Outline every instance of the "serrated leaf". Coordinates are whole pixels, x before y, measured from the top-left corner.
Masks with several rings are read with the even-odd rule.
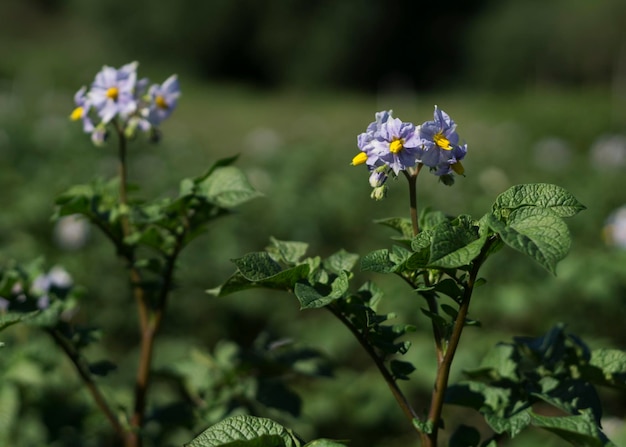
[[[534,184],[525,184],[513,186],[503,193],[498,196],[493,206],[493,210],[496,211],[507,209],[512,211],[519,208],[528,206],[544,208],[548,209],[558,216],[563,217],[570,217],[575,215],[586,208],[568,191],[557,185],[541,183]]]
[[[213,172],[201,183],[197,185],[198,194],[206,198],[211,202],[223,208],[231,208],[242,204],[254,198],[262,195],[252,187],[243,172],[234,166],[219,167]]]
[[[468,219],[458,219],[454,221],[443,221],[432,230],[432,239],[430,251],[430,258],[427,264],[432,267],[445,268],[455,268],[469,265],[480,253],[487,239],[486,235],[479,238],[477,234],[477,228],[472,226]]]
[[[190,447],[298,447],[302,444],[291,432],[281,425],[274,421],[269,419],[245,415],[239,415],[224,420],[210,427],[185,446]]]
[[[561,218],[548,209],[532,207],[525,207],[514,210],[510,215],[506,224],[492,214],[488,216],[488,225],[499,234],[504,243],[517,250],[531,257],[550,272],[556,275],[556,264],[565,257],[569,250],[571,243],[568,227]]]

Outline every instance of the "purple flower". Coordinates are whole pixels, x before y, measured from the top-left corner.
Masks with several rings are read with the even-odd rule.
[[[422,152],[421,141],[419,137],[419,130],[413,123],[403,122],[397,118],[391,118],[381,125],[377,135],[371,142],[371,157],[381,161],[392,169],[396,175],[401,171],[414,167],[421,156]]]
[[[464,168],[460,162],[465,156],[467,152],[467,144],[459,145],[459,137],[456,131],[456,125],[452,119],[444,112],[435,106],[434,116],[434,120],[426,122],[421,125],[419,134],[422,141],[423,151],[418,161],[429,167],[431,170],[435,171],[435,175],[442,176],[450,175],[453,171],[459,174],[463,174]]]
[[[89,92],[89,100],[101,118],[103,123],[107,123],[117,116],[119,116],[124,119],[137,110],[137,101],[135,95],[137,62],[124,65],[119,70],[112,67],[106,66],[97,74]]]
[[[83,124],[83,131],[87,133],[93,132],[94,126],[88,114],[90,109],[91,105],[86,94],[86,87],[82,87],[82,88],[78,90],[74,96],[74,100],[76,107],[72,112],[69,118],[74,121],[82,120]]]
[[[389,111],[383,111],[375,113],[375,121],[369,124],[365,132],[358,135],[357,140],[357,145],[361,152],[354,157],[352,161],[352,165],[357,165],[365,163],[369,166],[374,166],[377,161],[377,157],[372,154],[373,145],[372,144],[373,140],[379,136],[382,125],[387,122],[393,112],[390,109]]]
[[[177,101],[180,95],[180,89],[177,77],[176,75],[172,75],[161,85],[152,85],[148,92],[150,99],[150,106],[148,114],[148,121],[153,125],[158,125],[170,115],[177,105]]]

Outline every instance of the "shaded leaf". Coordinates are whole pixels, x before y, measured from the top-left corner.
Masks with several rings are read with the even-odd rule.
[[[309,284],[299,283],[295,284],[294,293],[300,302],[302,310],[306,309],[319,308],[323,307],[340,298],[347,292],[349,285],[349,281],[348,274],[344,271],[342,271],[337,278],[335,278],[331,284],[330,290],[325,294]]]

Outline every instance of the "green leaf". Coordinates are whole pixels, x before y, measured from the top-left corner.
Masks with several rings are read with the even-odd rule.
[[[232,261],[237,267],[243,276],[250,281],[260,281],[273,276],[281,272],[282,270],[281,266],[275,261],[271,257],[267,252],[256,252],[247,254],[240,258],[234,259]]]
[[[503,193],[498,196],[493,206],[494,212],[500,212],[504,210],[508,210],[512,211],[522,207],[530,206],[543,208],[551,210],[555,214],[560,217],[570,217],[575,215],[586,208],[571,193],[559,186],[551,184],[539,183],[534,184],[526,184],[513,186]]]
[[[227,447],[299,447],[302,445],[298,438],[289,430],[284,427],[273,420],[245,415],[239,415],[224,420],[210,427],[185,446],[188,447],[216,447],[220,446]]]
[[[485,420],[496,433],[507,433],[512,438],[519,434],[523,430],[530,425],[531,421],[530,410],[524,410],[507,417],[502,417],[496,414],[485,414]]]
[[[543,416],[530,412],[531,422],[533,426],[540,427],[553,433],[575,446],[582,447],[601,447],[609,445],[613,445],[602,432],[595,422],[591,412],[584,410],[579,415],[558,417],[549,417]]]
[[[0,331],[1,331],[13,325],[18,323],[35,317],[41,313],[40,309],[32,312],[24,313],[11,312],[9,313],[0,313]]]
[[[331,440],[327,439],[317,439],[306,444],[304,447],[348,447],[344,444]]]
[[[262,195],[252,187],[243,172],[235,167],[227,166],[218,168],[209,175],[202,183],[198,184],[198,194],[205,197],[211,202],[223,208],[230,208],[235,207]]]
[[[553,274],[556,274],[556,264],[568,253],[571,243],[568,227],[561,218],[548,209],[532,207],[525,207],[514,210],[510,215],[506,224],[491,213],[487,219],[490,227],[499,234],[504,243],[517,250],[529,256]]]
[[[401,218],[397,217],[395,218],[386,218],[374,220],[375,223],[389,227],[399,232],[404,238],[409,239],[413,237],[413,230],[411,220],[406,218]]]
[[[342,249],[341,250],[333,254],[327,258],[323,261],[323,265],[325,269],[333,273],[338,275],[344,271],[352,271],[355,265],[359,258],[359,255],[350,253]]]
[[[291,291],[297,282],[301,280],[306,279],[309,274],[309,266],[305,264],[301,264],[292,268],[283,270],[273,276],[265,277],[263,279],[254,281],[245,277],[238,271],[232,276],[222,285],[215,288],[206,290],[206,293],[216,296],[225,296],[240,291],[252,288],[260,287],[274,290]]]
[[[342,271],[337,278],[335,278],[331,285],[330,291],[325,294],[309,284],[299,283],[295,284],[294,292],[301,305],[301,310],[323,307],[340,298],[345,294],[349,286],[349,281],[348,274],[344,271]]]
[[[396,270],[396,264],[390,260],[389,250],[385,249],[380,249],[369,253],[361,259],[361,271],[371,271],[379,273],[390,273]]]
[[[455,268],[469,265],[480,253],[487,239],[486,235],[479,238],[477,234],[477,229],[466,216],[462,216],[454,221],[443,221],[433,229],[432,241],[430,251],[430,258],[428,262],[429,266],[441,268]]]
[[[392,374],[395,379],[405,380],[409,380],[409,375],[414,372],[416,368],[412,363],[393,359],[390,362],[390,367]]]
[[[626,352],[615,349],[598,349],[592,351],[590,360],[588,365],[584,365],[581,369],[584,377],[589,381],[600,385],[614,387],[622,389],[626,389]]]
[[[204,174],[194,179],[194,184],[199,184],[211,175],[216,169],[224,167],[229,166],[235,162],[239,158],[239,154],[232,156],[217,160]]]
[[[437,210],[433,210],[431,207],[427,206],[422,209],[418,220],[420,229],[420,231],[430,230],[434,228],[441,223],[450,219],[442,212]]]
[[[270,236],[270,246],[266,248],[267,252],[278,262],[283,262],[287,264],[297,264],[305,254],[308,248],[308,244],[303,242],[293,241],[282,241]]]

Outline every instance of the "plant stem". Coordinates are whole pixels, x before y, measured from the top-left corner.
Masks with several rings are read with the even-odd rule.
[[[445,353],[442,359],[438,364],[438,368],[429,411],[428,420],[432,425],[432,432],[428,434],[427,441],[422,447],[436,447],[444,399],[447,388],[451,366],[462,334],[469,308],[470,302],[478,272],[494,239],[488,239],[479,256],[473,261],[468,280],[465,286],[463,295],[459,309]]]
[[[367,353],[372,359],[379,370],[405,415],[412,425],[414,420],[418,418],[414,410],[398,386],[393,377],[384,364],[383,360],[376,352],[373,346],[368,342],[366,338],[341,312],[335,305],[325,306],[329,310],[350,330]]]
[[[104,414],[107,419],[114,430],[120,438],[124,438],[126,431],[109,405],[94,380],[87,364],[73,344],[56,328],[52,328],[47,330],[57,344],[66,354],[73,364],[96,404]]]
[[[143,424],[146,402],[147,392],[149,384],[154,337],[157,332],[151,327],[149,318],[150,310],[144,287],[141,273],[135,266],[134,249],[123,250],[125,258],[127,259],[132,292],[136,302],[139,316],[141,338],[140,349],[140,356],[135,385],[135,400],[133,413],[130,419],[130,430],[126,433],[125,442],[125,447],[141,447],[142,441],[140,432]],[[115,127],[118,135],[119,147],[118,173],[120,182],[119,191],[119,199],[121,211],[120,221],[124,239],[130,236],[133,230],[130,223],[127,193],[127,166],[126,155],[127,141],[124,132],[119,123],[115,122]]]
[[[417,187],[416,189],[417,181],[417,177],[423,165],[418,163],[416,170],[409,173],[405,170],[402,171],[406,177],[409,183],[409,190],[410,212],[411,220],[412,224],[413,234],[415,237],[419,232],[418,218],[417,203]]]

